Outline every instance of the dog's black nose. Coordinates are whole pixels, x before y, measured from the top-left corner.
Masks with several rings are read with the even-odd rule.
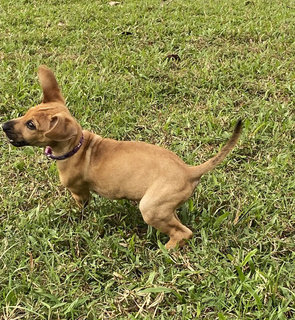
[[[2,126],[3,131],[6,132],[12,129],[13,127],[14,121],[10,121],[3,123]]]

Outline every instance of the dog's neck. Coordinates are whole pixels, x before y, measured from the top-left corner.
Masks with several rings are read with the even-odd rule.
[[[53,155],[56,157],[62,156],[69,153],[70,152],[76,148],[79,144],[83,142],[82,136],[83,136],[82,130],[79,130],[79,133],[73,137],[69,140],[65,141],[62,141],[55,143],[51,146],[52,154]]]

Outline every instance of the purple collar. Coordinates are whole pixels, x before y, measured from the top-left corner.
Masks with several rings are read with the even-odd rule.
[[[83,143],[84,140],[83,133],[82,136],[78,144],[72,150],[65,154],[60,156],[55,156],[52,154],[52,150],[50,146],[47,146],[45,149],[45,155],[49,158],[53,160],[63,160],[68,158],[74,155],[81,147]]]

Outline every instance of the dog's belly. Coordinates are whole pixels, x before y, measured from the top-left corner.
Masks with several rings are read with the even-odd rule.
[[[90,189],[101,196],[111,199],[119,199],[140,200],[144,195],[146,191],[156,178],[156,171],[149,168],[145,163],[141,166],[133,159],[132,161],[120,161],[109,160],[98,166],[89,169],[86,180],[90,182]]]
[[[95,187],[92,191],[103,197],[113,200],[125,199],[139,201],[143,196],[144,195],[140,192],[126,192],[126,190],[115,189],[111,189]]]

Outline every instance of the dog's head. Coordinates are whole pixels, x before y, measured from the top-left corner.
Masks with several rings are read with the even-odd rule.
[[[40,146],[53,145],[61,141],[66,141],[77,135],[81,129],[77,122],[70,114],[65,104],[65,101],[62,95],[54,75],[52,71],[45,66],[39,66],[38,73],[39,81],[43,91],[43,99],[42,103],[34,107],[30,108],[24,116],[12,120],[4,123],[2,127],[12,145],[18,147],[30,145],[31,146]]]

